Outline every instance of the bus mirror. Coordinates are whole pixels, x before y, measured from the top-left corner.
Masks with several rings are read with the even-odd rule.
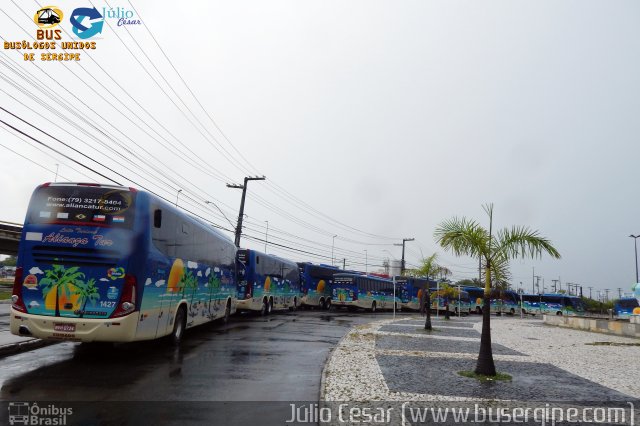
[[[154,227],[157,228],[161,228],[162,218],[162,210],[158,209],[157,208],[154,212]]]

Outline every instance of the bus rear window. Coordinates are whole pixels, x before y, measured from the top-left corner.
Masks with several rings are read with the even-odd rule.
[[[35,224],[51,224],[120,227],[129,228],[133,225],[134,211],[133,207],[135,194],[126,189],[86,186],[56,186],[44,186],[36,190],[31,200],[28,215],[28,223]]]

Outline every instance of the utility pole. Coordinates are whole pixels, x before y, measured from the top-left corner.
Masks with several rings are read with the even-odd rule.
[[[622,290],[621,288],[617,288],[619,296],[618,298],[621,299],[622,297]]]
[[[244,209],[246,194],[247,186],[249,181],[256,180],[264,180],[267,178],[264,176],[260,177],[244,177],[244,185],[227,184],[227,187],[231,188],[242,189],[242,195],[237,225],[235,235],[235,243],[236,247],[240,247],[240,240],[242,228],[242,224],[244,213]]]
[[[558,280],[551,280],[553,283],[553,293],[557,293],[557,284]]]
[[[609,289],[605,289],[605,302],[608,302],[609,301],[609,297],[608,295],[610,290]]]
[[[592,299],[592,288],[594,287],[588,287],[589,291],[589,299]]]
[[[264,251],[266,255],[267,252],[267,248],[268,236],[269,224],[268,220],[265,220],[266,224],[265,239],[265,246]]]
[[[54,164],[56,165],[56,171],[54,179],[54,182],[57,182],[58,173],[59,169],[59,165],[58,163]]]
[[[538,293],[540,293],[540,289],[539,282],[542,277],[537,275],[533,277],[536,279],[535,286],[538,290]],[[534,289],[534,294],[535,292],[535,288]]]
[[[343,270],[346,270],[346,258],[343,258]]]
[[[535,267],[532,267],[532,294],[535,294]]]
[[[414,241],[414,238],[406,238],[402,240],[402,244],[393,244],[396,246],[402,246],[402,250],[401,267],[400,275],[404,275],[405,267],[405,243],[408,241]]]

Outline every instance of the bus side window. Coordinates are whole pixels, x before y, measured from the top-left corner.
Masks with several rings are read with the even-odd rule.
[[[154,219],[154,223],[151,229],[152,239],[153,245],[164,255],[168,257],[175,257],[176,233],[177,217],[168,210],[163,210],[157,206],[152,206],[152,212]],[[156,226],[156,218],[160,215],[160,226]]]
[[[162,220],[162,210],[158,209],[157,209],[155,210],[154,211],[154,228],[161,228]]]

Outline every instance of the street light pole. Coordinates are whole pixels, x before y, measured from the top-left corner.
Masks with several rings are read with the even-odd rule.
[[[236,247],[240,247],[240,240],[242,227],[242,223],[244,214],[244,209],[246,194],[247,186],[249,181],[256,180],[264,180],[267,178],[264,176],[260,177],[244,177],[244,185],[227,184],[227,187],[231,188],[242,189],[242,195],[240,208],[236,230],[235,235],[235,242]]]
[[[639,235],[632,235],[634,234],[628,236],[634,238],[635,252],[635,256],[636,276],[636,283],[640,282],[639,280],[638,273],[638,263],[637,244],[637,238],[640,237],[640,233]]]
[[[405,267],[405,243],[408,241],[413,241],[416,239],[412,238],[406,238],[402,240],[402,244],[393,244],[397,246],[402,246],[402,250],[401,267],[400,275],[404,275]]]
[[[334,255],[335,239],[338,235],[337,234],[332,237],[332,257],[331,255],[332,261],[332,266],[334,266]]]
[[[266,224],[265,239],[265,246],[264,251],[266,255],[267,252],[267,245],[268,239],[269,221],[267,220],[265,220]]]
[[[368,275],[368,252],[365,248],[364,253],[365,251],[365,274]]]

